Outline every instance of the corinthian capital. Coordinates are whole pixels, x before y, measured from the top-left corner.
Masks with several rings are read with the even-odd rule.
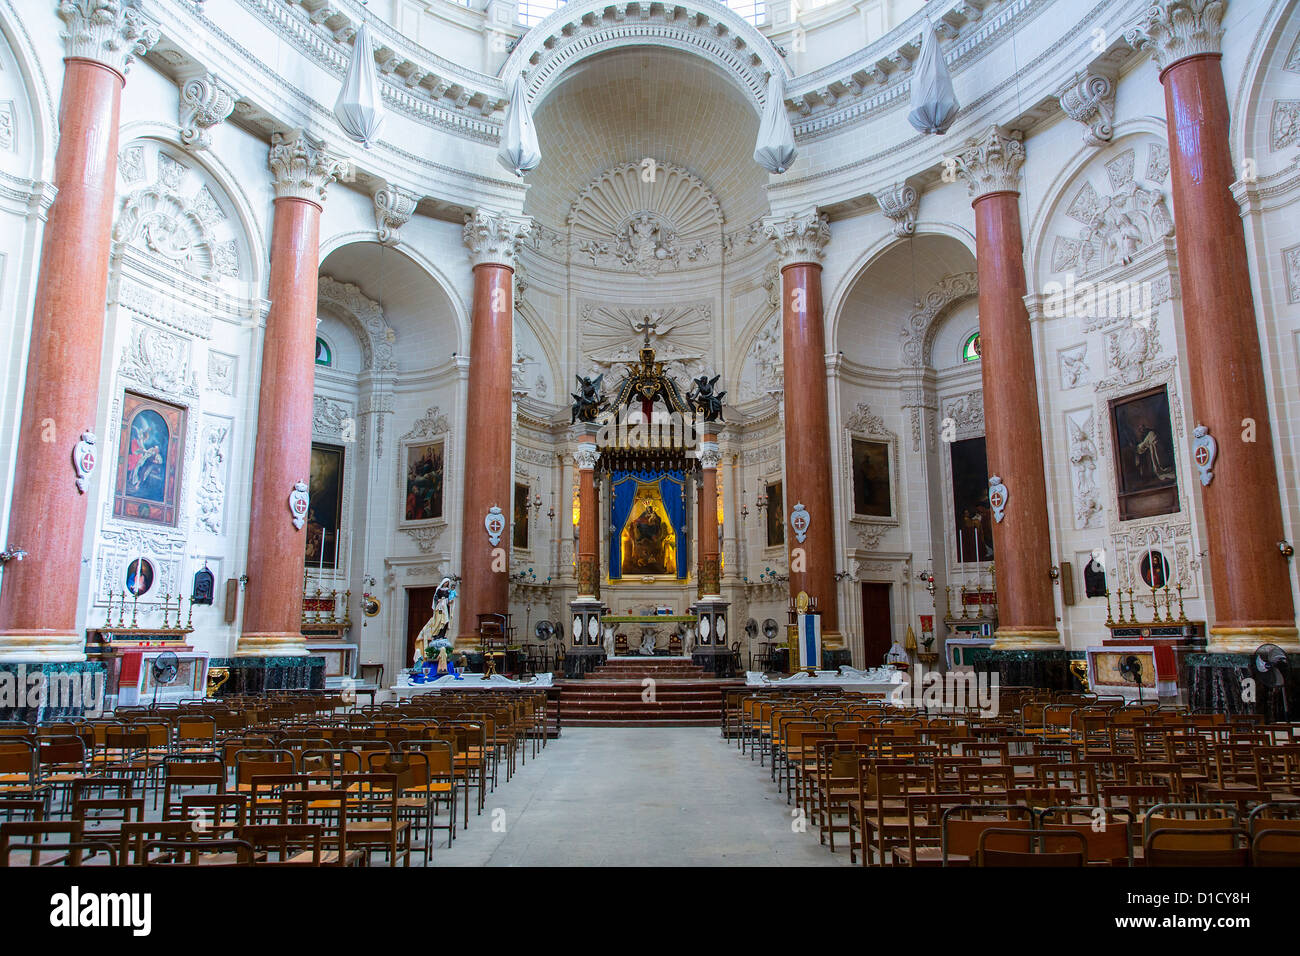
[[[892,185],[873,194],[885,215],[893,221],[893,232],[898,237],[905,238],[914,234],[919,205],[919,195],[916,188],[905,182]]]
[[[956,174],[966,181],[972,198],[978,198],[989,193],[1019,190],[1020,169],[1025,159],[1025,151],[1019,132],[1010,132],[995,124],[979,136],[970,139],[954,158]]]
[[[765,232],[775,245],[782,268],[790,265],[804,263],[818,263],[824,256],[825,248],[830,238],[830,230],[827,216],[820,213],[814,206],[803,212],[785,218],[769,217],[763,220]]]
[[[1185,58],[1203,54],[1221,53],[1222,21],[1226,5],[1225,0],[1151,0],[1135,28],[1126,32],[1125,38],[1129,44],[1138,49],[1149,48],[1154,55],[1161,71]]]
[[[1115,78],[1113,73],[1096,70],[1086,70],[1078,74],[1058,92],[1058,102],[1068,117],[1084,126],[1083,137],[1085,145],[1098,147],[1110,142],[1113,136],[1113,123],[1115,96]]]
[[[237,96],[233,88],[212,73],[192,77],[183,83],[180,91],[179,114],[182,144],[187,148],[194,151],[206,149],[211,145],[211,129],[223,122],[231,115]]]
[[[66,32],[62,33],[67,57],[83,58],[100,62],[123,74],[133,58],[142,56],[158,42],[160,32],[144,18],[140,11],[140,0],[58,0],[57,13],[67,26]]]
[[[532,224],[531,218],[510,215],[480,208],[466,215],[462,238],[470,251],[470,258],[473,266],[488,263],[502,265],[513,268],[515,254],[519,241],[529,234]]]
[[[346,173],[349,164],[328,151],[322,143],[301,130],[294,130],[286,133],[273,133],[268,163],[272,174],[275,199],[294,198],[304,199],[320,204],[324,201],[328,184]]]

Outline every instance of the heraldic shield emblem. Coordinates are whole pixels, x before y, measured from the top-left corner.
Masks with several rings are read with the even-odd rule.
[[[1009,493],[1007,487],[999,476],[993,475],[989,480],[989,502],[995,521],[999,523],[1003,520]]]
[[[95,448],[96,438],[92,431],[87,430],[81,434],[79,441],[74,445],[72,453],[72,461],[76,477],[76,485],[80,493],[85,493],[89,477],[96,465],[96,455]]]
[[[499,544],[506,525],[504,516],[500,507],[494,506],[488,510],[484,523],[491,545],[495,547]]]
[[[1198,424],[1194,429],[1193,454],[1193,460],[1197,468],[1202,486],[1208,486],[1213,478],[1212,467],[1217,456],[1217,441],[1210,435],[1207,426]]]
[[[810,514],[802,503],[797,503],[790,515],[790,524],[795,533],[796,541],[803,543],[810,526],[811,519]]]
[[[305,523],[309,507],[308,485],[303,481],[297,481],[294,486],[288,498],[289,509],[295,529],[301,530]]]

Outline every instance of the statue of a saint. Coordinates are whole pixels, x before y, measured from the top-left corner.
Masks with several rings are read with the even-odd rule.
[[[450,652],[454,643],[447,635],[451,617],[451,607],[457,595],[450,578],[444,577],[435,592],[432,608],[433,613],[416,638],[413,664],[417,667],[437,656],[439,661],[439,673],[446,672],[446,653]]]

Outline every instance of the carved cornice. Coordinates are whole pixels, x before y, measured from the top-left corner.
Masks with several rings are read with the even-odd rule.
[[[1115,94],[1115,75],[1091,68],[1078,74],[1056,94],[1062,110],[1072,119],[1084,125],[1083,138],[1085,145],[1098,147],[1110,142],[1113,136],[1113,125]]]
[[[820,263],[831,236],[828,217],[813,207],[805,211],[788,217],[769,217],[763,220],[766,234],[774,243],[782,268],[793,264]]]
[[[532,225],[532,219],[479,208],[466,216],[462,234],[464,242],[469,249],[472,267],[487,263],[513,267],[519,242],[530,233]]]
[[[188,79],[181,87],[179,105],[179,120],[181,143],[187,148],[194,151],[207,149],[211,144],[211,129],[223,122],[231,115],[238,95],[232,88],[213,74],[209,73]]]
[[[1136,49],[1149,49],[1155,57],[1161,71],[1186,58],[1199,55],[1221,53],[1222,21],[1226,6],[1225,0],[1151,0],[1135,28],[1126,32],[1125,40]]]
[[[411,218],[420,199],[419,195],[385,182],[374,192],[375,215],[379,241],[384,245],[395,246],[401,242],[400,230]]]
[[[104,64],[124,74],[133,58],[144,56],[159,40],[159,31],[140,13],[140,0],[59,0],[56,14],[68,25],[62,36],[67,57],[90,59]]]
[[[289,198],[305,199],[323,205],[328,184],[346,174],[348,164],[328,150],[323,143],[301,130],[294,130],[287,133],[273,133],[268,163],[273,179],[274,195],[276,199]]]
[[[885,215],[893,221],[893,232],[897,237],[906,238],[914,233],[916,220],[919,209],[919,192],[905,181],[893,185],[873,194]]]
[[[1020,170],[1025,160],[1025,149],[1019,131],[1010,131],[993,124],[977,137],[972,137],[954,158],[957,175],[966,181],[972,200],[997,191],[1019,192]]]

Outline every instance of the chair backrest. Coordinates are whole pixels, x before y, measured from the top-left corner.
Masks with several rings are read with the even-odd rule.
[[[980,835],[984,829],[1000,827],[1006,829],[1030,829],[1034,822],[1034,812],[1025,806],[963,804],[945,809],[941,822],[941,829],[943,860],[946,866],[951,857],[960,856],[974,860],[978,852]]]
[[[202,840],[164,840],[149,840],[144,847],[144,866],[251,866],[254,862],[254,849],[247,841],[236,839]]]
[[[1300,828],[1288,828],[1284,829],[1271,827],[1255,831],[1251,846],[1251,861],[1254,866],[1278,866],[1295,867],[1300,866]]]
[[[1144,839],[1144,858],[1147,866],[1229,867],[1247,865],[1250,857],[1249,835],[1243,827],[1235,826],[1203,827],[1192,829],[1184,827],[1172,828],[1161,826],[1147,832]]]
[[[1047,831],[1016,827],[994,827],[984,828],[979,835],[975,860],[977,866],[1041,867],[1083,867],[1088,861],[1087,843],[1082,835],[1072,830],[1057,830]]]

